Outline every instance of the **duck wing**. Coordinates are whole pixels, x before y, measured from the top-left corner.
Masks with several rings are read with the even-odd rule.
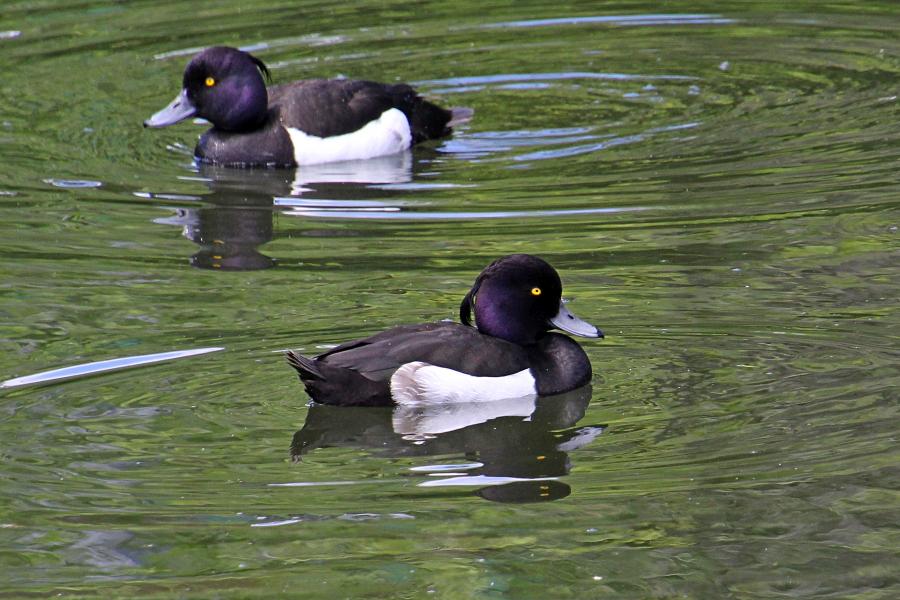
[[[342,135],[356,131],[372,121],[376,120],[388,109],[397,108],[405,114],[410,124],[413,142],[449,135],[448,124],[455,114],[421,98],[411,86],[404,84],[386,84],[362,80],[327,80],[319,79],[294,82],[269,88],[269,108],[276,108],[283,124],[317,137],[328,137]]]
[[[475,328],[451,322],[439,322],[395,327],[365,339],[355,341],[337,347],[317,357],[317,361],[331,366],[354,370],[367,378],[378,381],[389,380],[394,371],[404,364],[417,361],[448,368],[474,376],[503,376],[523,370],[529,366],[529,356],[525,349],[520,346],[501,339],[479,333]]]
[[[287,353],[287,361],[298,373],[309,395],[317,402],[325,404],[353,406],[384,406],[393,404],[390,387],[391,377],[402,365],[413,362],[423,362],[476,376],[503,376],[518,372],[529,367],[529,353],[522,347],[504,340],[479,333],[475,328],[451,322],[441,322],[396,327],[366,338],[345,343],[314,358],[305,357],[292,352]]]

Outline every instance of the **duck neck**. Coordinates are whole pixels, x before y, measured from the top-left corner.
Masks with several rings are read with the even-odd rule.
[[[524,308],[516,303],[504,298],[502,294],[491,295],[491,290],[482,288],[476,297],[474,309],[477,329],[482,333],[503,339],[521,345],[535,344],[546,332],[546,325],[535,322],[534,315],[528,314]]]
[[[579,344],[567,336],[556,332],[549,332],[536,344],[528,347],[530,367],[535,378],[538,395],[552,395],[573,389],[589,383],[593,374],[589,358]]]
[[[243,77],[223,82],[222,85],[230,87],[229,93],[220,93],[217,98],[228,99],[215,103],[209,107],[209,115],[203,115],[220,130],[235,132],[254,130],[264,123],[268,115],[268,92],[261,77],[255,72],[255,76]]]

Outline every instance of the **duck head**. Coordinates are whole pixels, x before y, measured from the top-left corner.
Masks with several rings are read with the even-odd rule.
[[[471,316],[474,311],[476,326],[480,332],[518,344],[532,344],[539,340],[548,330],[556,328],[571,334],[584,337],[603,337],[602,331],[572,314],[562,300],[562,285],[556,270],[541,258],[525,254],[514,254],[496,260],[481,272],[460,305],[460,319],[463,324],[471,325]]]
[[[183,76],[183,89],[171,103],[144,122],[144,127],[164,127],[194,116],[204,118],[221,130],[239,132],[256,128],[265,120],[268,112],[268,96],[263,75],[269,77],[269,70],[262,61],[248,53],[229,47],[211,47],[198,54],[188,63]]]

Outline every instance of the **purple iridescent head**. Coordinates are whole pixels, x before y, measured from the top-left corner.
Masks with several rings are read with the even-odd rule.
[[[266,119],[268,112],[268,96],[263,75],[269,77],[269,72],[264,63],[252,55],[234,48],[221,46],[208,48],[195,56],[187,65],[183,78],[183,89],[169,105],[144,122],[144,127],[164,127],[194,116],[208,120],[217,128],[224,131],[245,131],[257,127]]]
[[[558,328],[571,334],[587,337],[603,337],[602,332],[592,325],[574,316],[565,306],[562,300],[562,287],[560,279],[554,268],[541,258],[525,254],[515,254],[500,258],[483,270],[460,305],[460,318],[463,324],[471,325],[471,315],[474,310],[475,324],[479,332],[519,344],[531,344],[537,342],[549,329]]]

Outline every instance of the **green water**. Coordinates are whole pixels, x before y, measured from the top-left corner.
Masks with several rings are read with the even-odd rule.
[[[895,598],[900,596],[900,453],[897,449],[900,236],[898,97],[900,12],[895,2],[665,2],[538,3],[133,2],[10,1],[0,13],[0,380],[102,360],[209,347],[225,350],[158,364],[0,390],[0,597],[339,598]],[[591,387],[537,407],[506,406],[464,427],[424,436],[415,425],[443,416],[312,407],[279,352],[294,347],[309,352],[405,322],[451,318],[477,272],[495,257],[512,252],[538,253],[559,268],[573,311],[604,329],[607,339],[583,341],[596,372]],[[474,107],[475,119],[451,138],[370,167],[254,172],[196,169],[189,158],[200,124],[147,132],[140,123],[176,94],[184,64],[196,48],[215,44],[248,46],[272,68],[275,81],[336,76],[409,81],[445,105]]]

